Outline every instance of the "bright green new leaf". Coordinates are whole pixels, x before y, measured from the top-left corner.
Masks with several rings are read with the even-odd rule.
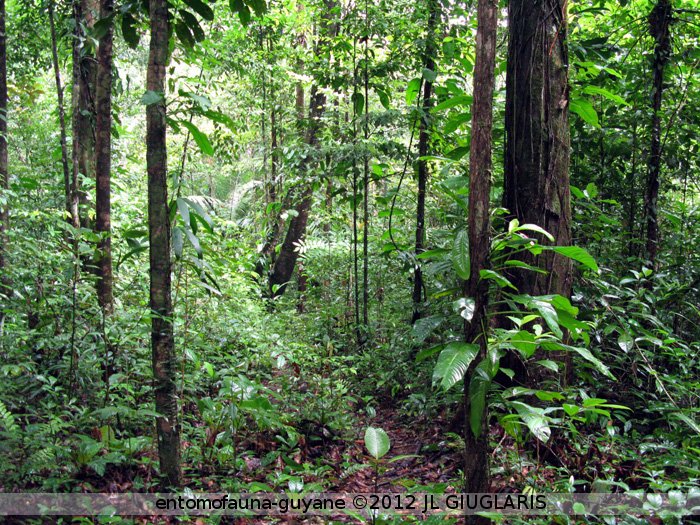
[[[588,268],[598,273],[599,268],[595,260],[585,249],[575,246],[557,246],[548,248],[557,253],[581,263]]]
[[[578,115],[587,123],[595,127],[600,127],[598,115],[592,105],[588,100],[580,98],[575,98],[570,101],[570,110]]]

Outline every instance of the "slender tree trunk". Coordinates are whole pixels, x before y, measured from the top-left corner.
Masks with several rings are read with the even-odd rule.
[[[465,376],[464,388],[465,410],[465,467],[465,492],[488,492],[489,486],[487,408],[483,411],[481,435],[475,436],[470,424],[469,378],[473,375],[476,365],[487,356],[488,330],[488,283],[480,278],[480,272],[489,267],[490,240],[489,202],[491,184],[493,103],[498,4],[497,0],[479,0],[477,11],[478,22],[472,110],[472,133],[470,151],[470,183],[468,224],[469,228],[470,276],[464,287],[465,296],[475,299],[475,308],[471,322],[465,321],[464,328],[465,342],[479,344],[479,354]],[[474,516],[471,520],[475,523],[490,523],[487,519]]]
[[[363,313],[364,339],[366,340],[369,335],[369,260],[368,251],[369,233],[371,218],[369,212],[369,196],[371,191],[369,173],[369,73],[368,69],[369,59],[368,43],[370,38],[369,27],[368,0],[365,1],[364,69],[364,113],[363,134],[364,138],[363,159],[363,217],[364,221],[363,228]]]
[[[290,220],[286,236],[270,276],[270,287],[274,296],[282,295],[286,289],[286,284],[292,277],[298,256],[296,248],[305,235],[310,210],[313,198],[313,186],[312,182],[305,182],[300,201],[296,209],[297,215]],[[313,85],[309,97],[309,120],[304,140],[312,151],[318,146],[318,133],[320,126],[320,120],[325,110],[326,97],[317,85]],[[326,4],[315,52],[318,58],[327,52],[328,42],[337,35],[338,25],[329,23],[330,17],[335,9],[335,2],[328,0]],[[303,110],[303,88],[297,84],[297,111]],[[299,168],[302,173],[307,173],[312,156],[308,155],[301,163]]]
[[[96,60],[85,44],[86,35],[82,28],[92,29],[94,25],[96,16],[100,17],[99,8],[95,0],[74,0],[73,7],[75,24],[73,46],[73,97],[72,101],[73,115],[72,121],[73,131],[73,184],[79,210],[79,220],[82,227],[90,228],[90,223],[87,194],[81,187],[81,177],[92,177],[95,170],[95,157],[96,153],[95,136],[95,102]]]
[[[567,34],[565,0],[546,0],[534,3],[527,0],[512,0],[509,5],[509,30],[510,34],[506,86],[506,147],[504,193],[504,206],[522,223],[533,223],[542,227],[555,237],[555,245],[571,245],[571,217],[569,179],[568,70]],[[552,252],[545,252],[533,263],[548,271],[546,275],[516,270],[511,276],[520,292],[535,295],[554,293],[569,296],[571,290],[572,266],[569,260]]]
[[[646,255],[651,264],[655,267],[658,250],[659,231],[658,224],[658,198],[660,184],[659,180],[661,164],[661,111],[664,88],[663,82],[665,67],[669,60],[671,52],[670,24],[672,23],[672,6],[670,0],[658,0],[648,18],[650,34],[655,40],[653,68],[651,139],[645,199],[646,245]]]
[[[286,288],[286,283],[291,279],[298,256],[296,249],[298,242],[304,238],[313,196],[313,184],[306,183],[296,210],[298,214],[289,221],[288,230],[273,269],[270,279],[270,286],[275,296],[283,294]],[[321,117],[325,109],[326,97],[313,85],[310,97],[309,123],[306,138],[306,142],[311,148],[315,148],[318,143],[317,133]],[[308,169],[308,156],[302,163],[299,169],[305,173]]]
[[[8,145],[7,141],[8,123],[7,66],[6,10],[5,0],[0,0],[0,189],[6,198],[9,187],[8,160]],[[7,255],[9,224],[9,200],[4,205],[0,205],[0,276],[0,293],[9,293],[10,284],[7,275]],[[0,322],[5,315],[0,311]]]
[[[503,204],[519,222],[539,225],[554,237],[556,246],[571,245],[571,213],[569,175],[570,145],[568,117],[569,92],[566,11],[566,0],[545,0],[534,3],[528,0],[510,0],[508,14],[509,40],[506,85],[506,148]],[[532,295],[559,294],[568,298],[571,294],[573,267],[571,261],[549,250],[536,257],[527,252],[518,256],[521,260],[545,270],[545,274],[515,269],[508,276],[520,293]],[[531,384],[538,382],[541,378],[539,369],[536,373],[516,380]],[[561,358],[566,369],[563,378],[569,378],[568,355]],[[510,367],[517,370],[522,368],[515,360]],[[538,235],[540,243],[547,240]]]
[[[64,180],[65,208],[67,221],[77,229],[79,225],[77,210],[73,205],[72,179],[68,154],[63,89],[60,73],[60,66],[58,58],[57,45],[57,38],[55,25],[54,4],[52,0],[48,4],[49,21],[50,27],[52,60],[56,87],[60,134],[61,156]]]
[[[147,90],[163,95],[161,100],[146,107],[147,129],[148,209],[150,252],[150,303],[152,319],[151,337],[156,411],[161,415],[156,420],[160,469],[170,486],[178,486],[180,482],[180,431],[178,419],[177,394],[175,376],[177,368],[174,350],[171,286],[170,229],[167,189],[167,167],[165,86],[166,66],[168,59],[168,5],[166,0],[150,0],[150,16],[151,34],[147,80]]]
[[[102,236],[98,245],[97,276],[97,289],[98,301],[106,318],[113,313],[113,283],[111,240],[111,99],[112,78],[113,25],[109,24],[104,35],[100,38],[97,54],[96,105],[96,213],[96,231]],[[100,18],[105,19],[113,14],[113,0],[101,0]]]
[[[637,200],[636,189],[637,153],[637,124],[636,120],[633,124],[631,163],[630,170],[627,175],[628,208],[627,212],[628,234],[628,256],[631,257],[638,255],[637,242],[637,237],[635,231]]]
[[[424,78],[422,100],[421,117],[419,129],[417,172],[418,184],[415,238],[415,257],[424,251],[426,234],[425,221],[425,205],[428,179],[429,175],[427,161],[423,159],[428,153],[430,137],[430,112],[432,104],[432,95],[433,81],[429,78]],[[423,63],[425,69],[434,72],[435,68],[435,31],[440,9],[438,2],[434,0],[430,0],[428,6],[429,11],[428,16],[427,32]],[[416,258],[412,297],[413,305],[412,324],[423,316],[423,295],[424,285],[422,271],[420,264]]]

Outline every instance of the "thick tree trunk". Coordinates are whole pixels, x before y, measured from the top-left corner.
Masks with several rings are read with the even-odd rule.
[[[661,164],[661,110],[664,88],[663,81],[665,67],[669,60],[671,51],[670,25],[672,21],[672,6],[670,0],[659,0],[648,17],[650,34],[655,40],[653,68],[651,143],[649,157],[645,201],[646,241],[646,255],[652,266],[656,265],[659,235],[657,206],[660,184],[659,180]]]
[[[0,189],[5,195],[9,189],[8,156],[8,149],[7,138],[8,128],[7,121],[8,117],[7,70],[7,59],[6,16],[5,0],[0,0]],[[0,206],[0,275],[0,294],[8,294],[10,284],[6,273],[9,224],[9,201],[4,204]],[[0,311],[0,321],[4,314]]]
[[[475,300],[474,318],[464,324],[465,342],[479,344],[479,354],[466,374],[464,383],[465,417],[464,435],[465,439],[465,492],[488,492],[489,481],[487,408],[482,418],[482,433],[475,437],[469,423],[470,406],[469,389],[469,380],[473,374],[476,364],[487,355],[488,329],[487,309],[488,305],[488,283],[480,278],[480,271],[489,267],[490,240],[489,201],[491,184],[493,103],[498,4],[497,0],[479,0],[477,16],[478,20],[472,113],[472,131],[470,153],[470,183],[468,224],[469,228],[470,276],[464,287],[465,296]],[[489,523],[484,518],[472,517],[475,523]]]
[[[419,128],[419,133],[417,171],[418,186],[416,216],[415,243],[415,253],[416,257],[424,251],[426,234],[425,227],[425,205],[428,177],[429,177],[427,161],[423,159],[428,153],[430,137],[430,111],[432,104],[432,91],[433,83],[430,78],[424,78],[422,101],[422,113]],[[435,66],[435,44],[434,35],[439,13],[439,5],[436,0],[430,0],[428,18],[426,44],[423,63],[425,69],[434,72]],[[416,258],[412,297],[413,305],[412,324],[422,317],[424,283],[420,264]]]
[[[571,241],[571,218],[569,181],[568,64],[566,13],[566,2],[562,0],[545,0],[534,3],[528,0],[511,0],[509,7],[509,40],[506,88],[506,149],[503,205],[522,223],[533,223],[542,227],[554,236],[556,245],[569,245]],[[522,257],[547,271],[547,275],[515,270],[511,275],[513,282],[521,293],[539,295],[552,293],[569,296],[571,291],[572,266],[569,260],[548,250],[536,259]]]
[[[100,39],[97,54],[96,104],[96,131],[95,142],[96,174],[96,230],[102,237],[98,245],[97,276],[97,290],[98,300],[105,317],[111,315],[113,310],[113,282],[111,240],[111,101],[112,75],[113,26],[111,23],[105,33]],[[100,16],[103,20],[113,14],[113,0],[101,0]]]
[[[61,79],[57,48],[57,37],[55,25],[54,2],[50,0],[48,6],[49,22],[50,26],[52,61],[54,72],[57,100],[60,134],[61,157],[63,172],[63,176],[66,218],[67,222],[75,228],[79,228],[79,222],[77,206],[77,200],[74,199],[72,177],[69,162],[67,143],[67,137],[63,90]]]
[[[166,0],[150,0],[150,14],[151,34],[147,81],[147,90],[163,95],[161,100],[146,107],[147,127],[148,212],[150,249],[150,292],[152,353],[156,410],[160,415],[156,420],[160,469],[170,486],[180,485],[180,431],[178,419],[177,394],[175,379],[176,367],[173,330],[171,286],[170,231],[167,186],[166,108],[164,97],[166,69],[168,57],[168,5]]]
[[[511,0],[509,6],[509,40],[506,85],[506,148],[503,204],[520,223],[536,224],[550,233],[555,239],[553,244],[562,246],[571,245],[571,216],[569,176],[570,144],[568,117],[569,102],[566,0],[545,0],[534,3],[528,0]],[[520,293],[534,295],[559,294],[566,297],[571,295],[573,267],[569,259],[548,250],[536,257],[527,252],[518,255],[519,259],[545,270],[544,274],[515,269],[507,274]],[[514,356],[505,360],[508,367],[516,370],[516,381],[532,385],[540,382],[546,374],[541,369],[529,374]],[[571,373],[570,357],[566,355],[560,359],[566,368],[562,376],[566,382]],[[538,239],[542,244],[548,241],[538,234]]]

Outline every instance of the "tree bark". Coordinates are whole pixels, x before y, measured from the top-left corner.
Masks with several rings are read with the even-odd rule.
[[[97,55],[96,102],[96,124],[95,147],[96,173],[96,230],[101,237],[98,247],[97,274],[97,289],[98,301],[106,318],[113,313],[113,280],[111,242],[111,105],[113,37],[113,27],[111,23],[105,33],[100,39]],[[113,14],[113,0],[101,0],[100,16],[103,20]]]
[[[423,87],[421,117],[419,129],[417,172],[418,186],[416,216],[415,243],[415,257],[424,251],[426,234],[425,225],[425,204],[427,188],[427,183],[429,176],[427,161],[422,158],[428,155],[430,136],[430,111],[432,104],[432,95],[433,81],[425,77]],[[428,7],[429,11],[428,16],[426,43],[423,61],[425,70],[435,71],[435,46],[434,35],[440,8],[436,0],[430,0]],[[416,258],[414,274],[412,298],[413,305],[412,324],[423,316],[423,307],[424,285],[421,266]]]
[[[566,0],[545,0],[534,3],[528,0],[511,0],[509,7],[509,40],[506,85],[506,148],[503,204],[520,223],[536,224],[550,233],[555,238],[554,245],[565,246],[571,244],[571,216],[569,176],[570,144],[568,117],[569,94],[566,7]],[[544,274],[517,269],[508,272],[508,277],[520,293],[535,296],[550,294],[571,295],[573,266],[570,260],[549,250],[536,257],[527,252],[518,255],[519,259],[545,270]],[[532,385],[544,378],[542,372],[528,373],[516,359],[506,359],[508,366],[516,370],[517,381]],[[562,376],[565,380],[570,376],[569,355],[564,355],[561,360],[566,369]],[[541,235],[536,236],[541,244],[548,242]]]
[[[652,110],[651,139],[645,197],[646,247],[646,255],[653,268],[656,264],[659,235],[657,206],[660,184],[659,180],[661,165],[661,110],[664,88],[663,82],[665,67],[669,60],[671,52],[670,24],[672,23],[672,6],[670,0],[658,0],[648,19],[650,34],[655,40],[653,67]]]
[[[81,177],[92,177],[95,170],[95,157],[96,153],[95,134],[95,103],[96,63],[94,55],[89,51],[89,46],[85,45],[86,34],[83,27],[90,29],[94,26],[96,14],[101,17],[99,11],[100,7],[95,0],[73,0],[73,11],[75,23],[73,45],[73,88],[72,101],[73,115],[72,119],[73,135],[73,166],[72,181],[78,208],[80,225],[86,228],[90,227],[87,193],[81,187]]]
[[[465,438],[465,492],[488,492],[489,484],[487,407],[482,418],[482,433],[475,437],[469,423],[470,406],[469,381],[477,364],[487,356],[488,330],[488,283],[480,278],[480,272],[489,267],[490,240],[489,200],[491,185],[492,150],[493,101],[498,5],[497,0],[479,0],[477,11],[478,25],[477,31],[472,113],[472,130],[470,152],[470,183],[468,224],[469,228],[470,276],[464,287],[465,296],[475,300],[474,314],[470,322],[465,320],[464,329],[465,342],[479,345],[479,353],[465,376],[464,388],[465,414],[464,434]],[[473,516],[471,520],[475,523],[489,523],[486,519]]]
[[[5,0],[0,0],[0,187],[6,199],[9,188],[8,157],[8,145],[7,141],[8,123],[7,64],[6,12]],[[2,277],[0,281],[0,293],[9,293],[10,284],[7,275],[7,255],[9,224],[9,199],[4,205],[0,205],[0,273]],[[0,311],[0,321],[4,314]]]
[[[571,217],[569,180],[568,69],[568,54],[566,42],[566,4],[564,0],[546,0],[534,3],[526,0],[511,0],[509,7],[509,41],[506,86],[506,149],[503,204],[519,222],[537,224],[554,236],[556,245],[571,245]],[[572,266],[569,260],[548,250],[535,260],[530,255],[523,258],[547,271],[546,275],[514,270],[511,275],[512,281],[521,293],[539,295],[552,293],[569,296],[571,291]]]
[[[151,35],[147,79],[147,90],[163,95],[160,101],[149,105],[146,110],[147,131],[148,209],[150,251],[150,293],[152,354],[156,411],[161,415],[156,420],[160,469],[170,486],[178,486],[180,482],[180,431],[178,419],[177,398],[175,375],[177,369],[174,351],[171,286],[170,229],[167,189],[167,167],[165,87],[166,66],[168,59],[168,5],[166,0],[150,0],[150,19]]]
[[[274,297],[283,294],[286,288],[286,284],[291,278],[298,258],[297,245],[304,238],[313,196],[313,183],[306,183],[299,203],[296,208],[297,214],[289,222],[288,230],[270,276],[270,286]],[[306,138],[307,145],[312,149],[316,147],[318,143],[317,133],[321,117],[325,109],[326,96],[319,91],[317,87],[313,85],[310,98],[309,123]],[[307,156],[303,161],[299,169],[303,172],[307,171],[310,158]]]

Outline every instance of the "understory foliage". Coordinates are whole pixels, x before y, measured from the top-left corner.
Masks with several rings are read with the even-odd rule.
[[[8,0],[8,186],[0,190],[0,206],[9,209],[0,290],[0,492],[154,491],[163,487],[158,460],[152,364],[145,109],[166,100],[168,183],[176,389],[184,486],[194,491],[343,492],[408,489],[442,492],[462,489],[464,431],[488,438],[492,490],[571,491],[690,490],[700,481],[700,244],[698,109],[700,44],[694,1],[674,1],[673,35],[660,118],[662,149],[658,206],[659,252],[652,261],[645,250],[645,189],[653,119],[649,101],[654,41],[648,27],[653,1],[582,1],[568,7],[571,221],[572,245],[558,246],[541,225],[522,223],[503,207],[507,45],[497,47],[489,267],[479,273],[489,295],[487,355],[462,336],[475,311],[474,298],[464,296],[462,282],[470,276],[468,236],[470,132],[476,21],[476,2],[438,2],[437,28],[428,24],[430,2],[233,1],[229,2],[173,1],[166,94],[146,90],[149,14],[144,2],[117,2],[115,16],[86,28],[79,52],[91,56],[107,22],[116,27],[112,100],[111,243],[114,279],[114,312],[106,314],[95,292],[102,234],[94,230],[95,177],[80,173],[80,227],[66,219],[62,157],[46,5],[32,0]],[[531,295],[517,288],[514,276],[549,277],[537,264],[552,254],[572,266],[572,294]],[[76,23],[70,2],[55,4],[59,65],[65,81],[65,109],[71,116],[71,65]],[[304,234],[294,242],[295,270],[288,284],[270,285],[292,222],[308,213]],[[423,248],[415,250],[418,163],[429,166]],[[423,284],[419,318],[411,325],[416,268]],[[417,144],[422,122],[429,135],[428,155],[419,156]],[[423,67],[426,42],[433,42],[434,69]],[[434,87],[428,111],[421,98],[427,81]],[[638,523],[631,517],[605,523]]]

